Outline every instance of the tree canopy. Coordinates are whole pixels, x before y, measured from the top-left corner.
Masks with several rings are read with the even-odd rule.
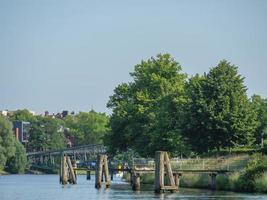
[[[102,113],[94,112],[96,111],[92,110],[88,112],[81,112],[74,116],[67,116],[64,120],[65,124],[65,128],[69,128],[69,133],[74,139],[76,145],[98,144],[102,143],[103,137],[109,130],[108,124],[109,122],[109,118],[106,114]]]
[[[0,170],[2,170],[6,164],[7,159],[11,157],[15,154],[15,150],[14,143],[15,139],[12,130],[12,126],[10,122],[6,119],[4,117],[0,116]]]
[[[187,88],[187,93],[189,100],[186,109],[186,117],[183,135],[188,138],[189,143],[194,150],[201,152],[205,152],[209,150],[230,147],[232,147],[238,144],[246,144],[252,141],[253,139],[252,135],[255,130],[257,123],[256,118],[256,114],[250,105],[246,92],[246,88],[244,85],[244,78],[238,74],[237,67],[224,60],[215,67],[211,68],[210,72],[202,77],[198,75],[190,79]]]
[[[153,57],[135,66],[135,70],[130,74],[134,82],[127,83],[123,83],[116,87],[107,105],[112,110],[112,114],[110,120],[111,131],[105,142],[110,148],[111,152],[123,151],[130,149],[135,149],[141,156],[154,155],[154,150],[169,150],[172,152],[176,152],[184,148],[183,141],[180,134],[180,120],[182,111],[181,107],[186,101],[184,87],[186,79],[186,75],[181,72],[181,66],[168,54],[160,54],[155,58]]]

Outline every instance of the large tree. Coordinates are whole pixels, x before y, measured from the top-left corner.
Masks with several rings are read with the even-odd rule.
[[[31,123],[31,127],[29,133],[29,142],[27,147],[29,151],[39,151],[52,150],[61,149],[66,147],[66,143],[63,131],[63,121],[60,120],[55,118],[38,116],[35,121]]]
[[[16,110],[9,118],[12,122],[17,121],[21,121],[32,122],[36,121],[36,117],[26,109],[22,109],[24,110]]]
[[[185,74],[181,73],[181,66],[168,54],[160,54],[155,58],[153,57],[135,66],[134,72],[130,74],[134,82],[127,83],[123,83],[116,87],[107,105],[112,111],[112,115],[110,120],[111,132],[106,138],[105,142],[113,153],[120,151],[124,151],[128,149],[133,149],[143,156],[154,155],[154,151],[159,150],[167,150],[174,153],[179,152],[184,148],[182,139],[180,133],[180,129],[182,110],[182,106],[186,101],[184,93],[184,86],[186,78]]]
[[[251,104],[253,109],[256,113],[257,114],[257,118],[258,124],[254,134],[255,140],[255,144],[259,144],[261,143],[261,139],[264,138],[264,140],[267,136],[267,99],[263,99],[261,96],[257,95],[253,95],[251,99]]]
[[[65,127],[69,129],[68,131],[70,135],[74,138],[76,146],[77,145],[98,144],[102,143],[103,138],[105,134],[109,131],[108,122],[109,124],[109,117],[104,113],[100,113],[96,112],[92,110],[88,112],[81,112],[74,116],[69,115],[64,119],[65,123]]]
[[[4,117],[3,118],[0,114],[0,171],[3,169],[6,164],[7,159],[8,159],[13,156],[14,156],[15,152],[15,149],[14,144],[15,138],[12,131],[12,126],[10,122]]]
[[[8,168],[7,170],[12,173],[24,173],[27,166],[28,161],[27,163],[26,151],[23,145],[17,140],[15,140],[14,143],[15,150],[15,154],[7,160],[7,164]]]
[[[253,140],[252,135],[257,125],[255,113],[251,107],[246,93],[247,89],[244,85],[244,78],[238,74],[238,70],[237,67],[224,60],[215,67],[211,68],[208,74],[201,76],[196,76],[190,79],[187,88],[187,93],[189,101],[186,107],[186,117],[184,129],[184,134],[187,138],[193,149],[200,152],[205,152],[209,150],[231,147],[241,144],[247,144]]]

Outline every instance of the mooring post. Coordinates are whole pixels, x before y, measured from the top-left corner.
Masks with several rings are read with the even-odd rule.
[[[64,155],[62,154],[61,153],[60,162],[60,166],[59,173],[60,179],[59,179],[61,184],[62,184],[63,178],[63,159]]]
[[[106,188],[109,188],[110,186],[110,182],[109,173],[108,166],[107,155],[104,155],[103,160],[104,158],[103,163],[104,172],[105,180]]]
[[[66,157],[64,154],[63,158],[62,167],[62,184],[64,185],[68,183],[68,172],[66,164]]]
[[[179,190],[180,181],[180,177],[183,175],[180,173],[176,173],[174,174],[175,180],[175,184]]]
[[[169,191],[173,192],[178,190],[178,188],[175,184],[171,166],[169,158],[167,152],[161,151],[157,151],[155,154],[155,192],[158,193]],[[168,185],[165,186],[164,183],[164,168],[165,166],[167,171],[166,173],[167,175]]]
[[[110,174],[111,172],[110,177],[111,181],[113,181],[113,170],[111,170]]]
[[[103,155],[98,155],[97,157],[97,161],[96,165],[97,163],[95,174],[95,188],[101,188],[101,183],[103,168]]]
[[[140,174],[138,173],[134,173],[133,177],[133,181],[132,188],[134,191],[139,191],[140,189]]]
[[[89,170],[87,170],[87,180],[91,180],[91,171]]]
[[[155,156],[155,192],[157,193],[161,193],[164,186],[164,152],[160,151],[156,151]]]
[[[210,173],[211,181],[211,189],[214,190],[216,189],[216,179],[217,173]]]

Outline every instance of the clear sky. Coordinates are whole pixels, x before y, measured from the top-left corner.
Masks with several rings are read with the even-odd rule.
[[[114,89],[119,83],[131,81],[129,74],[142,59],[146,59],[159,53],[169,53],[183,66],[183,71],[191,75],[208,71],[210,67],[214,66],[222,59],[226,59],[240,68],[239,72],[246,77],[245,82],[248,88],[249,96],[255,93],[267,98],[267,0],[198,0],[192,1],[164,0],[40,0],[0,0],[0,110],[7,109],[12,110],[26,108],[40,113],[45,111],[56,112],[64,110],[87,111],[92,108],[100,112],[110,112],[105,106]]]

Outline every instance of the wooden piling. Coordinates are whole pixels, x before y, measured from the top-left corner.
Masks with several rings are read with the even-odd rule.
[[[104,155],[103,160],[104,175],[105,179],[106,188],[110,187],[110,180],[108,166],[107,155]]]
[[[163,186],[164,188],[164,152],[160,151],[157,151],[155,154],[155,192],[157,193],[161,193],[162,191]]]
[[[180,181],[180,177],[183,175],[180,173],[175,173],[174,176],[175,180],[175,184],[179,190]]]
[[[211,189],[214,190],[216,189],[216,179],[217,173],[211,173],[209,174],[211,178]]]
[[[76,184],[77,183],[75,173],[70,159],[68,155],[66,158],[67,166],[68,166],[69,178],[69,182],[73,184]]]
[[[175,184],[172,171],[170,161],[167,152],[161,151],[157,151],[155,154],[155,188],[154,188],[156,193],[161,193],[166,191],[170,191],[173,192],[177,190],[178,190],[178,188]],[[166,168],[167,179],[168,181],[168,185],[165,186],[164,183],[164,177],[165,171],[164,173],[164,168]]]
[[[91,171],[89,170],[87,170],[87,180],[91,180]]]
[[[66,164],[66,156],[63,156],[62,169],[62,184],[64,185],[68,183],[68,172]]]
[[[101,181],[103,169],[102,170],[103,166],[103,155],[98,155],[97,157],[97,161],[96,165],[97,163],[95,174],[95,188],[101,188]]]
[[[110,176],[111,181],[113,181],[113,170],[109,173],[111,173]]]
[[[132,188],[134,191],[139,191],[140,189],[140,174],[138,173],[134,173],[133,177],[133,181]]]
[[[168,179],[168,185],[173,186],[175,186],[174,178],[173,175],[171,165],[167,152],[164,152],[164,159],[167,172],[167,177],[168,175],[167,181]]]

